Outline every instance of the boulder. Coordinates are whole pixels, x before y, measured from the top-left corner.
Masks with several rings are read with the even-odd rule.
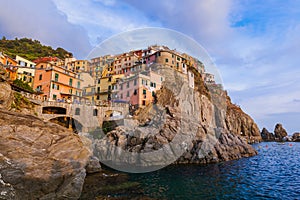
[[[6,82],[0,82],[0,110],[1,108],[4,109],[10,109],[11,107],[11,105],[13,101],[13,93],[11,89],[11,86]]]
[[[86,174],[85,167],[91,155],[91,153],[84,145],[78,136],[65,128],[55,124],[43,121],[35,116],[7,111],[0,109],[0,199],[79,199]]]
[[[300,133],[299,132],[295,132],[297,133],[294,133],[292,137],[292,141],[296,142],[300,142]]]
[[[286,131],[283,127],[282,124],[278,124],[280,123],[276,124],[274,131],[275,137],[278,141],[283,141],[283,138],[287,136],[288,135]]]
[[[273,133],[269,132],[266,128],[263,128],[261,132],[261,134],[262,140],[267,142],[271,141],[275,141],[275,137]]]

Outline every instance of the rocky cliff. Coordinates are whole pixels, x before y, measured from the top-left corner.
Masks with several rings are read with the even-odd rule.
[[[156,103],[149,105],[145,108],[138,111],[133,119],[127,119],[124,126],[120,126],[106,135],[103,139],[95,141],[95,154],[99,157],[102,162],[115,167],[119,167],[123,170],[131,171],[140,170],[137,166],[144,167],[149,167],[146,171],[164,166],[171,163],[208,163],[224,161],[256,155],[256,151],[247,142],[260,142],[261,140],[259,129],[252,119],[239,108],[231,103],[230,99],[225,92],[216,87],[210,88],[204,85],[200,74],[194,72],[195,78],[195,88],[189,87],[188,81],[184,76],[165,66],[152,66],[152,69],[164,75],[165,79],[163,87],[156,95]]]
[[[68,130],[56,124],[45,122],[32,115],[28,115],[20,113],[8,111],[12,106],[15,100],[9,84],[7,82],[4,72],[0,70],[0,199],[78,199],[80,195],[86,173],[85,167],[89,164],[89,159],[91,152],[84,144],[79,136]]]

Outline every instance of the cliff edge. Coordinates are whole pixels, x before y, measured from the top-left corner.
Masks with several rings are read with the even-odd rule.
[[[257,153],[249,143],[261,141],[259,129],[251,117],[243,112],[239,107],[231,103],[230,99],[225,92],[221,88],[214,86],[206,86],[203,81],[200,73],[193,69],[195,84],[194,88],[190,88],[188,80],[183,75],[163,65],[155,65],[150,69],[164,75],[165,79],[162,89],[157,92],[155,103],[149,105],[142,109],[138,110],[132,119],[126,119],[123,125],[119,126],[114,130],[106,134],[104,138],[95,140],[95,152],[102,162],[118,166],[123,165],[122,169],[124,169],[124,163],[128,164],[125,170],[133,171],[133,166],[148,167],[151,171],[150,165],[162,166],[173,163],[200,163],[204,164],[231,160],[256,155]]]

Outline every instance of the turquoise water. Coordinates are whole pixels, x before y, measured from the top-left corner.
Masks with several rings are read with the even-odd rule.
[[[283,144],[271,143],[261,143],[253,145],[260,154],[250,158],[244,158],[239,160],[203,166],[195,165],[176,165],[170,166],[155,172],[142,174],[129,174],[129,180],[139,182],[143,195],[157,199],[300,199],[300,143],[287,143]]]

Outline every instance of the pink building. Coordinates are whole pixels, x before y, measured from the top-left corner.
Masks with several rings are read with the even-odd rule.
[[[121,100],[129,102],[133,105],[137,107],[142,107],[148,105],[148,104],[153,102],[154,98],[153,97],[156,91],[160,89],[164,80],[163,76],[160,75],[155,72],[151,71],[146,71],[148,72],[142,72],[138,74],[128,76],[121,81],[120,81],[117,94],[115,98]]]

